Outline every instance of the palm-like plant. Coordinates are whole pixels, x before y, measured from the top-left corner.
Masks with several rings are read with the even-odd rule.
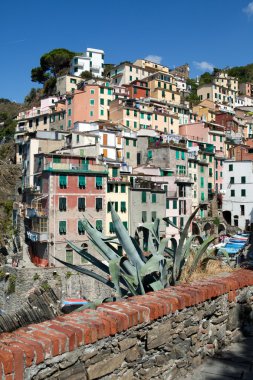
[[[213,236],[203,242],[203,239],[199,236],[194,235],[187,239],[190,225],[199,208],[197,208],[189,218],[182,232],[177,249],[167,248],[168,238],[160,238],[159,228],[161,220],[157,219],[152,223],[143,223],[142,228],[144,233],[145,245],[148,247],[145,255],[135,239],[129,235],[118,215],[112,205],[111,210],[112,221],[114,225],[116,236],[111,237],[107,237],[93,227],[86,218],[82,223],[92,244],[96,250],[107,263],[107,264],[96,258],[85,249],[81,249],[68,240],[68,243],[75,252],[102,271],[104,275],[97,274],[83,267],[68,263],[56,258],[56,260],[70,268],[95,279],[105,284],[115,290],[119,297],[130,295],[144,294],[149,291],[162,289],[170,285],[173,285],[180,281],[180,277],[184,266],[191,251],[191,244],[196,237],[202,243],[196,253],[193,265],[191,271],[195,270],[200,260],[210,244],[217,236]],[[123,249],[123,256],[115,246],[121,245]],[[173,224],[166,218],[167,223]]]

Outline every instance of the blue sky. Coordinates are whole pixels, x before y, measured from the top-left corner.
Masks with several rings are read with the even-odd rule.
[[[1,51],[0,68],[0,96],[16,101],[22,101],[31,88],[36,86],[30,79],[30,72],[32,68],[38,66],[41,55],[55,48],[65,48],[75,51],[85,51],[86,47],[100,48],[105,50],[105,63],[118,63],[124,60],[133,60],[155,55],[157,60],[170,67],[186,63],[190,64],[192,77],[199,75],[207,68],[241,65],[253,62],[252,38],[253,34],[253,2],[246,0],[182,0],[178,1],[164,0],[131,0],[125,1],[121,0],[91,1],[75,0],[74,2],[53,0],[36,1],[32,0],[10,0],[1,2],[0,9],[1,18],[0,29],[0,47]]]

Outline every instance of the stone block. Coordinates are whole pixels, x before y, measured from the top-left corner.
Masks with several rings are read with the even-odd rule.
[[[135,345],[136,345],[137,341],[137,338],[126,338],[122,340],[118,343],[120,351],[124,351]]]
[[[147,349],[149,350],[158,347],[167,343],[173,331],[171,331],[171,323],[170,321],[166,321],[165,323],[160,325],[160,326],[154,328],[148,332],[147,337]]]
[[[88,375],[88,379],[91,380],[96,379],[111,373],[116,369],[120,368],[125,358],[126,354],[127,353],[120,353],[122,354],[112,356],[97,363],[89,366],[87,370]]]
[[[133,362],[137,360],[140,356],[140,351],[138,347],[136,346],[137,347],[133,347],[127,351],[126,352],[126,356],[125,358],[126,362]]]

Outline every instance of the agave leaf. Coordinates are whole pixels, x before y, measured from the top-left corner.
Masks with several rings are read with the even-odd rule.
[[[102,305],[103,300],[95,300],[91,302],[89,302],[83,305],[79,308],[74,311],[82,311],[88,309],[96,309],[101,303]]]
[[[147,222],[142,224],[142,228],[148,230],[153,236],[157,242],[158,244],[159,242],[159,237],[156,233],[155,229],[154,228],[154,223],[151,223]]]
[[[119,260],[115,259],[117,260],[112,260],[109,262],[109,266],[110,274],[112,278],[112,282],[113,282],[115,286],[115,289],[121,298],[122,294],[119,283],[120,283],[120,271]]]
[[[109,280],[108,280],[100,275],[87,269],[70,263],[65,262],[55,257],[55,259],[59,262],[72,269],[83,274],[84,274],[97,280],[114,289],[114,284]],[[122,288],[122,292],[125,292],[124,288],[123,290]]]
[[[144,255],[140,247],[137,242],[134,238],[130,236],[131,239],[134,246],[135,246],[136,250],[138,253],[140,257],[144,263],[148,260],[147,259]]]
[[[190,252],[191,243],[196,239],[198,239],[201,243],[202,245],[203,241],[203,238],[199,235],[193,235],[189,238],[188,238],[183,248],[183,257],[185,261],[187,260],[189,256],[191,251]]]
[[[159,280],[158,280],[154,282],[150,284],[149,284],[151,288],[155,291],[159,290],[164,289],[164,287],[161,281]]]
[[[160,227],[160,219],[156,218],[153,224],[153,229],[155,233],[158,238],[159,241],[160,239],[159,229]]]
[[[165,217],[162,219],[166,222],[165,223],[169,224],[173,227],[179,230],[181,229],[171,221],[169,217]]]
[[[183,248],[185,240],[186,239],[188,235],[188,231],[192,221],[197,213],[199,209],[199,205],[190,216],[187,221],[183,230],[181,233],[181,235],[176,253],[174,257],[173,276],[173,283],[175,284],[178,278],[183,255]]]
[[[129,235],[119,217],[115,211],[113,206],[112,205],[111,210],[112,220],[114,224],[116,234],[118,238],[118,239],[126,253],[130,261],[133,265],[139,269],[144,265],[144,263],[137,252],[135,247]]]
[[[136,288],[138,281],[138,279],[136,284],[136,282],[133,277],[134,276],[127,275],[123,273],[121,273],[121,275],[126,282],[129,290],[132,294],[133,295],[137,295],[139,294]]]
[[[84,249],[81,249],[71,242],[67,240],[68,243],[75,252],[88,261],[92,264],[100,269],[107,274],[110,274],[108,266],[103,263],[92,255],[88,253],[88,251]]]
[[[138,283],[138,287],[140,291],[140,292],[143,296],[145,293],[145,292],[142,281],[140,274],[140,273],[137,267],[136,266],[137,275]]]
[[[168,238],[163,238],[160,242],[158,252],[157,250],[157,254],[162,255],[163,255],[164,251],[169,240]]]
[[[148,249],[152,254],[156,254],[157,250],[154,244],[152,235],[149,232],[148,239]]]
[[[152,255],[149,259],[141,269],[140,273],[143,277],[154,272],[159,272],[160,274],[160,263],[163,263],[163,266],[166,262],[166,260],[164,256],[156,254],[157,255]]]
[[[171,258],[174,258],[175,252],[174,250],[168,247],[165,247],[164,252],[168,254]]]
[[[195,255],[193,262],[191,266],[188,274],[188,278],[189,278],[197,267],[200,260],[202,256],[206,251],[208,247],[217,237],[217,235],[212,235],[203,242]]]

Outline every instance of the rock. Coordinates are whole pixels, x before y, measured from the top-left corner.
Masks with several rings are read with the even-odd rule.
[[[97,379],[98,378],[106,375],[113,372],[115,369],[120,368],[124,360],[126,355],[125,353],[121,353],[121,354],[109,357],[95,364],[88,367],[87,371],[89,380]]]
[[[191,326],[187,328],[184,330],[185,335],[188,337],[189,337],[194,334],[198,332],[199,328],[199,326]]]
[[[137,338],[127,338],[125,339],[124,339],[118,343],[118,344],[120,351],[124,351],[133,346],[137,343]]]
[[[126,362],[132,362],[137,360],[140,356],[140,351],[138,347],[137,346],[132,348],[126,352],[126,356],[125,358]]]
[[[147,337],[147,349],[149,350],[160,346],[165,344],[168,341],[172,331],[171,330],[171,323],[170,321],[166,321],[165,323],[160,326],[154,328],[148,332]]]

